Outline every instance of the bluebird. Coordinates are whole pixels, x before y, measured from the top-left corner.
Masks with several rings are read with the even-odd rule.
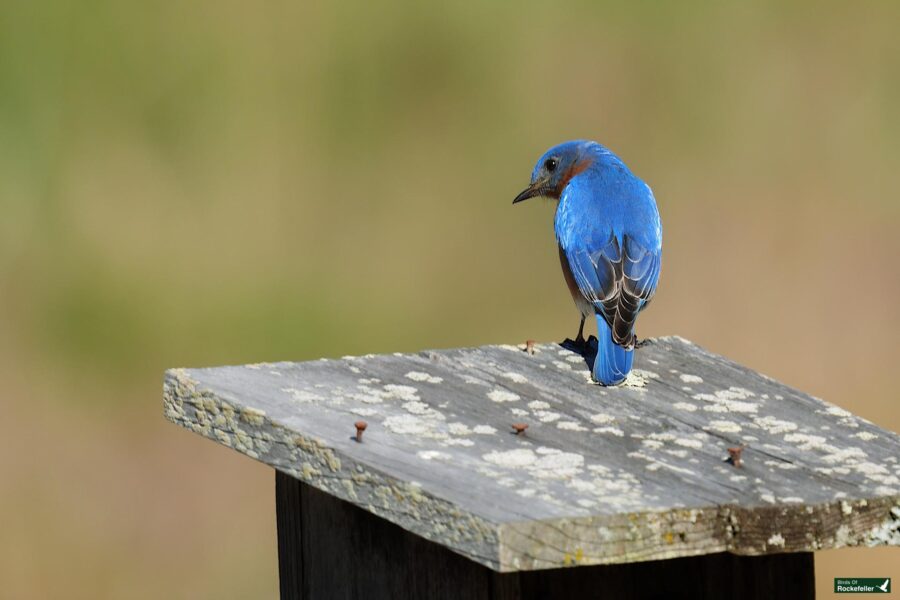
[[[533,197],[542,196],[557,200],[554,226],[564,278],[581,317],[576,343],[584,344],[583,329],[586,318],[592,314],[596,317],[598,348],[592,371],[593,380],[604,385],[615,385],[624,381],[631,369],[636,341],[634,330],[637,316],[651,300],[656,290],[660,272],[662,233],[660,219],[654,196],[649,186],[631,172],[621,159],[602,145],[592,141],[578,140],[563,143],[548,150],[538,161],[532,173],[530,185],[513,200],[514,204]]]

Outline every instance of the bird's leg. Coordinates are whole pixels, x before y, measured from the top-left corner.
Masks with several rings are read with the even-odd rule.
[[[582,315],[577,336],[575,340],[575,344],[580,347],[585,346],[586,342],[583,334],[583,330],[585,321],[585,317],[586,316]]]

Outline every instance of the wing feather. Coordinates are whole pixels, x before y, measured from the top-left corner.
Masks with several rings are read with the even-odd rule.
[[[622,236],[622,241],[610,231],[606,240],[593,249],[589,247],[574,249],[566,252],[574,278],[581,292],[594,306],[610,327],[614,342],[628,349],[635,344],[634,325],[638,314],[652,298],[658,281],[660,262],[659,253],[647,249],[627,234]]]

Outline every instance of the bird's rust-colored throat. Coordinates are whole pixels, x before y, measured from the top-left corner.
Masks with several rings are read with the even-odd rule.
[[[555,192],[555,199],[559,199],[564,189],[573,178],[588,169],[594,161],[592,157],[585,157],[573,163],[562,176]]]

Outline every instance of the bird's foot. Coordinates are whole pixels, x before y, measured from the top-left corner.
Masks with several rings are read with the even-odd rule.
[[[636,348],[640,348],[650,344],[651,340],[649,339],[638,340],[637,336],[634,336],[633,341],[633,347]]]

